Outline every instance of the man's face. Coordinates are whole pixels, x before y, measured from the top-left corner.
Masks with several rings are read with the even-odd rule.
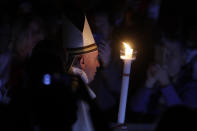
[[[39,41],[44,39],[44,35],[42,31],[41,32],[41,28],[39,24],[39,23],[33,21],[30,25],[27,31],[27,35],[28,41],[27,41],[31,51],[32,49]]]
[[[100,14],[102,15],[95,16],[95,25],[97,29],[97,33],[98,32],[104,35],[104,36],[108,36],[111,31],[111,28],[109,22],[107,18],[107,15],[103,14],[104,15]]]
[[[94,52],[87,53],[83,55],[82,54],[83,59],[83,63],[84,62],[82,66],[81,65],[82,69],[83,70],[84,70],[87,75],[89,82],[91,82],[93,80],[97,70],[97,67],[101,66],[100,65],[98,59],[98,51],[94,51]]]
[[[169,75],[173,77],[174,76],[181,70],[181,66],[183,65],[183,52],[181,52],[181,49],[180,44],[171,42],[169,42],[169,41],[165,43],[164,46],[164,47],[166,50],[165,57],[166,55],[165,62],[165,63],[167,66],[168,71]]]
[[[155,3],[151,3],[149,6],[148,11],[148,17],[154,20],[157,20],[159,15],[160,5]]]
[[[39,41],[44,39],[44,34],[41,30],[40,24],[36,21],[32,21],[29,26],[26,30],[26,32],[19,37],[21,37],[20,41],[21,40],[23,44],[19,45],[22,47],[18,47],[23,49],[23,54],[25,57],[29,55],[30,55],[32,50]]]

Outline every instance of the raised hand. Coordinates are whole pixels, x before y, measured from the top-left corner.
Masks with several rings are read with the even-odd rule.
[[[108,64],[109,64],[111,55],[111,49],[108,42],[104,40],[101,40],[101,42],[98,46],[99,56],[102,63],[105,68]]]
[[[153,87],[157,80],[157,69],[155,65],[152,65],[148,68],[147,73],[147,78],[145,84],[146,87],[151,88]]]
[[[157,71],[156,76],[156,78],[159,82],[161,85],[161,86],[165,86],[169,84],[170,84],[169,76],[167,71],[167,67],[165,65],[161,66],[160,65],[156,65],[156,71],[157,69],[156,73]]]

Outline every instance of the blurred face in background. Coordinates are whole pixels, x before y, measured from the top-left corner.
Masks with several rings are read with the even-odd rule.
[[[27,30],[27,39],[26,43],[27,41],[27,48],[29,53],[39,41],[44,39],[44,35],[38,22],[35,21],[30,24],[28,29]]]
[[[164,40],[164,45],[163,47],[165,51],[164,50],[165,56],[164,63],[167,68],[168,74],[172,77],[176,76],[180,71],[182,66],[183,66],[184,62],[184,53],[180,44],[179,41],[174,41]]]
[[[160,6],[160,2],[154,2],[155,1],[153,0],[154,1],[150,3],[149,7],[148,8],[148,17],[153,20],[157,20],[159,16]]]
[[[97,32],[102,34],[103,36],[104,34],[104,39],[105,37],[106,39],[111,32],[111,28],[110,24],[108,20],[108,16],[104,14],[100,14],[96,15],[94,19],[95,21],[95,25]]]
[[[15,43],[16,49],[16,50],[20,56],[24,58],[30,55],[32,51],[32,50],[34,47],[39,41],[44,39],[44,34],[41,28],[41,26],[39,22],[37,21],[33,21],[31,22],[30,22],[28,26],[26,27],[28,28],[23,29],[19,29],[14,33],[18,33],[20,34],[16,34],[14,35],[19,37],[17,38],[16,39]],[[18,32],[21,31],[20,33]]]

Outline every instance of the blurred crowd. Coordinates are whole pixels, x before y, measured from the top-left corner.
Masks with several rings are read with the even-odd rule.
[[[39,63],[31,63],[35,59],[32,54],[39,58],[39,48],[45,49],[45,46],[37,46],[44,40],[50,40],[56,43],[57,50],[62,40],[62,31],[63,15],[72,10],[77,11],[78,8],[85,13],[88,20],[96,43],[98,47],[98,55],[99,65],[94,79],[89,85],[96,94],[96,103],[105,117],[106,121],[110,123],[117,122],[119,102],[122,78],[123,62],[120,58],[120,50],[123,42],[128,42],[136,52],[137,50],[136,59],[131,66],[130,82],[127,103],[126,122],[137,123],[152,123],[160,121],[157,130],[162,130],[163,127],[171,126],[169,120],[173,119],[175,122],[174,126],[181,126],[176,123],[182,123],[193,127],[191,120],[188,115],[196,119],[197,99],[197,40],[195,35],[197,34],[197,26],[195,10],[192,2],[183,2],[176,0],[172,1],[168,0],[117,0],[113,1],[85,0],[73,0],[69,2],[65,0],[43,1],[23,0],[0,2],[0,100],[0,114],[6,123],[10,123],[11,116],[20,117],[20,115],[13,114],[12,108],[16,111],[21,109],[15,107],[25,103],[15,102],[15,99],[26,99],[27,95],[23,93],[20,98],[16,97],[21,93],[22,88],[28,88],[43,78],[32,77],[28,77],[28,74],[34,74],[36,70],[30,71],[30,69],[38,69],[35,73],[39,73],[45,70],[51,70],[48,72],[55,72],[48,67],[42,66],[42,64],[54,64],[46,61],[52,59],[59,61],[53,56],[47,55],[44,57],[40,57]],[[55,54],[63,56],[65,66],[69,61],[67,54],[62,55],[59,49]],[[50,42],[48,42],[47,48],[50,46]],[[62,67],[56,67],[57,70]],[[176,115],[177,111],[181,113]],[[64,71],[57,71],[62,73]]]

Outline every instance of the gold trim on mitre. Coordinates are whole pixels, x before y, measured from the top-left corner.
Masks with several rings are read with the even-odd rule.
[[[77,55],[87,53],[92,52],[97,50],[97,46],[96,43],[83,47],[75,48],[67,48],[67,52],[72,55]]]

